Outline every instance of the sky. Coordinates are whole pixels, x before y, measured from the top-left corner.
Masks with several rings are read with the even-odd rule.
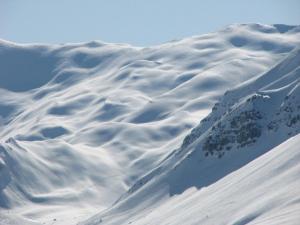
[[[138,46],[150,46],[181,38],[215,31],[233,23],[250,23],[279,24],[300,25],[300,0],[0,0],[0,39],[23,43],[41,42],[46,43],[85,42],[95,40],[101,40],[107,42],[115,42],[128,43]]]

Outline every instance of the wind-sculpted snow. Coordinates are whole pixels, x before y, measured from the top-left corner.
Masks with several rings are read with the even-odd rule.
[[[278,151],[273,148],[294,136],[293,142],[299,143],[300,121],[300,96],[299,92],[300,78],[300,64],[292,63],[300,60],[300,52],[297,47],[284,59],[267,72],[227,92],[213,108],[211,113],[196,127],[185,138],[182,145],[164,160],[160,165],[138,181],[132,187],[112,208],[92,218],[83,224],[99,224],[99,217],[104,224],[156,224],[152,221],[160,221],[160,224],[169,224],[170,220],[164,215],[158,216],[158,212],[168,205],[173,209],[166,212],[175,218],[170,224],[183,224],[183,220],[175,215],[180,215],[184,211],[188,214],[185,209],[180,209],[170,205],[175,204],[182,205],[178,199],[192,188],[199,190],[189,196],[190,200],[185,201],[187,208],[193,208],[192,204],[200,208],[191,211],[197,211],[200,216],[189,220],[189,224],[221,224],[229,219],[230,214],[220,220],[219,215],[226,211],[222,208],[217,208],[213,215],[205,216],[212,213],[202,211],[213,206],[194,202],[198,195],[198,192],[208,191],[223,180],[240,170],[245,171],[244,167],[250,162],[254,164],[269,151]],[[260,221],[264,215],[277,208],[284,210],[294,210],[298,212],[286,217],[288,224],[294,224],[298,221],[300,205],[296,203],[292,206],[282,207],[281,203],[277,203],[271,206],[268,199],[261,200],[255,196],[258,205],[270,205],[265,209],[248,208],[237,202],[235,207],[242,212],[243,219],[232,218],[230,224],[244,224],[254,220]],[[288,195],[290,190],[296,196],[300,194],[295,185],[291,184],[295,190],[284,189],[277,182],[270,191],[266,186],[261,192],[277,192],[281,188],[282,195]],[[280,200],[280,196],[272,197],[273,202],[284,202],[297,201],[297,197],[290,196]],[[298,160],[291,158],[283,158],[281,163],[288,165],[284,169],[288,171],[292,169],[295,164],[290,165],[289,161]],[[224,204],[230,204],[233,198],[225,188],[224,193]],[[157,220],[155,216],[151,219],[140,219],[149,214],[157,215],[161,220]],[[298,154],[296,143],[294,146],[285,150]],[[210,198],[223,198],[219,191]],[[277,179],[275,175],[267,178],[273,181]],[[288,179],[298,179],[296,173]],[[261,174],[257,172],[258,179],[264,179]],[[249,191],[256,188],[256,186],[249,186]],[[257,164],[258,169],[264,164]],[[241,183],[246,185],[246,180]],[[247,179],[239,177],[235,179]]]
[[[41,44],[17,44],[0,40],[0,216],[0,225],[4,220],[8,224],[75,224],[104,209],[120,224],[123,217],[115,216],[114,212],[128,212],[127,219],[147,206],[154,206],[163,200],[181,193],[192,186],[199,188],[210,185],[254,159],[283,141],[299,132],[298,97],[299,55],[295,49],[300,43],[300,30],[298,26],[249,24],[245,25],[233,25],[217,32],[144,48],[121,44],[113,44],[96,41],[79,44],[45,45]],[[236,157],[241,157],[240,161],[233,166],[229,163]],[[266,144],[262,140],[269,137],[277,139]],[[220,172],[217,166],[220,161],[224,168]],[[102,221],[102,214],[95,220]],[[210,167],[217,172],[210,172]]]

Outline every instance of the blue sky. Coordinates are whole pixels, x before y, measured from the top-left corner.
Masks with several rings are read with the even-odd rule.
[[[83,42],[93,40],[102,40],[108,42],[124,42],[140,46],[149,46],[184,37],[211,32],[233,23],[248,23],[253,22],[271,24],[277,23],[292,24],[300,24],[300,0],[176,0],[0,0],[0,38],[17,42],[46,42],[51,43],[74,42]]]

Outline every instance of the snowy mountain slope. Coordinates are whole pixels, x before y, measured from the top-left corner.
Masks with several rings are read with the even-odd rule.
[[[161,163],[158,167],[138,181],[111,209],[100,214],[84,224],[99,224],[99,220],[106,224],[127,224],[130,220],[130,224],[150,224],[158,221],[162,224],[183,224],[224,224],[230,215],[218,219],[220,213],[213,215],[206,219],[195,218],[189,220],[181,220],[181,212],[178,207],[182,204],[175,199],[184,199],[181,195],[193,188],[198,189],[194,193],[202,192],[213,188],[215,184],[225,179],[230,180],[231,174],[246,170],[248,163],[254,163],[262,155],[274,148],[291,137],[300,133],[300,49],[296,48],[288,56],[269,71],[249,81],[226,93],[222,99],[213,107],[212,111],[190,134],[186,136],[181,147]],[[144,220],[145,216],[153,211],[162,212],[161,207],[165,205],[171,206],[176,205],[169,213],[174,215],[176,219],[171,223],[165,215],[161,215],[159,220],[155,217]],[[239,222],[227,222],[231,224],[245,224],[257,217],[254,207],[246,211],[245,218]],[[281,201],[287,202],[293,200],[292,195],[285,198],[279,195],[273,199],[275,209]],[[279,178],[273,174],[286,172],[278,170],[269,166],[271,183]],[[296,196],[300,193],[294,184],[291,184],[292,189],[282,189],[284,195],[291,193]],[[292,209],[296,210],[295,215],[299,214],[300,205],[296,202]],[[293,159],[295,163],[300,159],[296,158],[282,159],[284,165]],[[296,171],[295,174],[286,175],[286,179],[297,180]],[[271,195],[276,194],[266,187],[255,195],[270,191]],[[248,179],[243,178],[244,192],[247,192]],[[285,151],[294,151],[297,155],[297,145],[291,148]],[[226,195],[225,201],[230,202],[234,196]],[[200,203],[199,207],[203,210],[211,208]],[[187,199],[185,203],[191,207],[197,207]],[[263,179],[264,174],[257,171],[259,179]],[[260,204],[260,200],[253,198],[253,204]],[[266,214],[273,215],[270,209],[264,209]],[[213,194],[209,198],[222,198],[217,194]],[[273,185],[276,192],[280,189],[280,185]],[[286,218],[291,219],[290,223],[296,224],[297,220],[293,218]],[[249,190],[258,188],[255,186],[248,186]],[[235,204],[242,210],[246,206]],[[295,139],[298,144],[299,135]],[[257,167],[264,167],[263,163]],[[241,177],[246,177],[244,173]],[[287,170],[292,169],[288,166]],[[189,198],[194,199],[193,195]]]
[[[246,81],[241,87],[286,57],[296,47],[300,44],[300,30],[298,26],[248,24],[250,25],[233,25],[215,33],[193,37],[148,48],[138,48],[123,44],[109,44],[96,41],[82,44],[47,45],[36,44],[30,45],[22,45],[4,41],[0,41],[0,127],[0,220],[17,224],[27,221],[48,224],[74,224],[109,206],[130,189],[129,193],[134,191],[136,187],[131,188],[142,176],[157,167],[161,161],[179,147],[184,137],[197,122],[208,114],[214,104],[227,90]],[[194,147],[191,145],[180,154],[179,164]],[[294,79],[295,74],[286,77],[285,82],[292,85],[289,79]],[[292,72],[292,69],[286,69],[285,73]],[[174,193],[181,192],[176,189]]]
[[[120,212],[113,215],[105,214],[101,217],[96,217],[83,224],[134,224],[143,225],[170,224],[174,225],[189,224],[232,224],[236,225],[247,224],[290,224],[297,225],[300,219],[299,187],[300,183],[299,180],[300,168],[299,166],[300,154],[299,150],[300,138],[299,134],[279,145],[263,155],[255,159],[240,169],[231,173],[225,177],[207,187],[202,188],[198,190],[194,187],[192,187],[181,194],[168,199],[161,198],[161,193],[151,193],[153,199],[143,202],[139,202],[139,212]],[[158,199],[162,201],[158,204],[153,203],[152,208],[147,204]]]

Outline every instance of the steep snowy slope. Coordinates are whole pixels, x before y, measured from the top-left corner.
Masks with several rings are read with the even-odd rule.
[[[300,28],[297,26],[249,24],[251,25],[233,25],[215,33],[193,37],[148,48],[138,48],[123,44],[109,44],[96,41],[82,44],[44,45],[37,44],[21,45],[0,40],[0,212],[0,221],[5,224],[24,224],[28,223],[55,224],[73,224],[109,207],[123,194],[130,190],[122,201],[139,187],[140,177],[157,167],[167,155],[175,154],[179,156],[166,161],[166,174],[170,169],[169,162],[184,166],[184,161],[189,151],[193,152],[200,136],[192,141],[187,138],[181,152],[173,150],[178,148],[190,129],[209,113],[214,104],[228,89],[247,81],[252,84],[254,79],[287,56],[296,47],[300,45]],[[289,70],[286,66],[274,67],[279,76],[290,73],[285,80],[287,87],[274,83],[274,90],[281,87],[280,96],[289,91],[295,97],[298,89],[290,80],[295,81],[294,64],[298,65],[296,60]],[[191,173],[191,178],[180,184],[180,187],[172,186],[171,196],[182,192],[195,181]],[[172,172],[168,182],[176,184],[178,175]],[[211,126],[210,122],[200,126],[201,132],[208,130]],[[244,94],[240,91],[235,91],[245,97],[254,93],[254,91]],[[213,115],[217,116],[222,113],[222,107]],[[190,170],[181,169],[182,177]],[[278,144],[288,137],[278,138]],[[267,85],[261,81],[259,89]],[[235,110],[227,116],[232,119]],[[241,99],[241,108],[245,110],[244,103]],[[169,195],[162,194],[166,199]]]
[[[156,224],[159,220],[161,224],[244,224],[256,220],[263,222],[265,217],[282,217],[278,220],[288,220],[288,224],[297,224],[300,214],[300,205],[297,197],[300,193],[299,188],[299,154],[297,146],[299,142],[300,120],[300,49],[296,48],[284,60],[265,73],[240,85],[236,88],[226,93],[219,103],[215,104],[210,114],[185,138],[181,147],[175,151],[155,169],[141,179],[109,210],[101,213],[83,224],[99,224],[99,220],[106,224]],[[298,135],[280,147],[275,147],[295,135]],[[276,218],[267,223],[278,224]],[[217,201],[221,201],[219,205],[211,211]],[[257,185],[264,180],[269,180],[262,185]],[[252,202],[252,206],[245,205],[245,202]],[[229,204],[228,209],[224,210],[224,204]],[[273,152],[266,155],[259,157],[269,151]],[[165,211],[168,216],[159,214]],[[185,204],[180,201],[186,197]],[[239,196],[248,193],[245,198]],[[236,216],[231,216],[233,212],[237,212]],[[281,212],[290,213],[285,216]],[[202,193],[210,194],[204,197]],[[234,193],[240,193],[237,198]],[[262,200],[257,196],[263,195]]]
[[[189,224],[231,224],[236,225],[253,224],[288,224],[295,225],[299,223],[300,217],[300,203],[299,199],[300,173],[300,166],[299,162],[300,158],[299,146],[300,142],[300,135],[298,134],[268,152],[262,156],[255,159],[245,166],[238,170],[233,172],[207,187],[199,189],[192,187],[180,195],[176,195],[166,200],[162,200],[161,196],[155,192],[151,193],[153,199],[148,199],[147,202],[138,202],[139,208],[138,212],[121,212],[111,215],[104,215],[92,219],[84,224],[122,224],[155,225],[159,224],[163,225],[168,224],[176,225]],[[156,204],[156,200],[162,201]],[[151,201],[152,207],[148,206]],[[133,208],[137,206],[129,206]]]

